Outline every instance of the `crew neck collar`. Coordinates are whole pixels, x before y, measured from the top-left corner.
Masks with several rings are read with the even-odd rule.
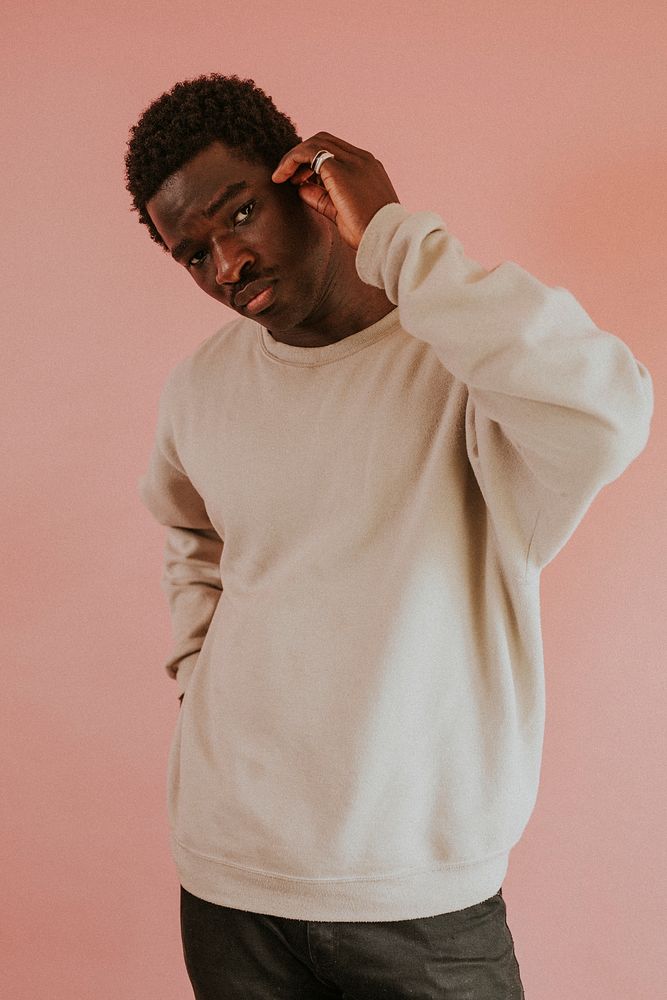
[[[340,340],[330,344],[317,347],[305,347],[288,344],[276,340],[264,326],[254,321],[257,329],[258,342],[263,353],[273,360],[294,365],[307,366],[321,365],[339,360],[365,347],[386,335],[399,326],[399,311],[397,306],[375,323]]]

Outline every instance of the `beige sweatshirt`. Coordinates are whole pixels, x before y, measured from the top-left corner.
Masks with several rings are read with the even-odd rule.
[[[376,212],[357,251],[357,272],[366,284],[382,287],[397,308],[373,325],[327,347],[303,348],[280,343],[261,325],[243,317],[231,321],[173,370],[161,398],[155,447],[141,486],[144,503],[168,530],[164,582],[171,608],[176,646],[167,666],[184,695],[168,760],[168,802],[174,856],[182,885],[203,899],[235,908],[306,920],[357,921],[409,919],[459,909],[493,895],[503,883],[509,856],[532,814],[538,786],[544,726],[544,682],[539,599],[540,571],[565,544],[600,489],[621,474],[647,443],[653,406],[652,377],[620,339],[599,329],[568,290],[547,286],[510,260],[488,272],[466,255],[439,215],[394,203]]]

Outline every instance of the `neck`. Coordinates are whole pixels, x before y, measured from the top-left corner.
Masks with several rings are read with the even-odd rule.
[[[322,296],[317,307],[302,324],[298,324],[288,331],[269,331],[275,340],[294,346],[309,347],[325,346],[339,341],[372,325],[396,308],[386,295],[383,289],[368,285],[361,281],[356,269],[356,251],[342,240],[335,232]]]

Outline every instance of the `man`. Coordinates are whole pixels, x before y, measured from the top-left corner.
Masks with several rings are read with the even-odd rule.
[[[265,998],[520,998],[524,993],[501,893],[510,851],[525,830],[537,793],[544,723],[544,689],[539,600],[540,572],[567,541],[601,488],[619,476],[647,444],[653,401],[651,376],[620,339],[599,329],[567,289],[546,286],[511,260],[488,271],[464,255],[461,244],[434,211],[408,212],[374,155],[324,131],[304,141],[254,81],[213,74],[177,85],[150,106],[133,129],[126,158],[128,187],[142,224],[207,293],[239,314],[172,371],[161,398],[155,446],[141,487],[144,502],[167,531],[164,583],[170,602],[176,644],[167,666],[183,698],[169,759],[169,808],[173,850],[181,882],[181,919],[186,965],[198,1000]]]

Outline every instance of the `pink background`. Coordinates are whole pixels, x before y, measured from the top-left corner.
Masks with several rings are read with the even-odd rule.
[[[622,337],[655,378],[656,406],[650,445],[618,482],[602,491],[575,535],[541,577],[548,704],[542,780],[536,811],[512,858],[504,892],[528,1000],[654,998],[664,987],[665,808],[664,804],[665,484],[665,295],[667,12],[662,2],[526,2],[406,3],[198,2],[91,3],[14,1],[4,5],[1,74],[10,106],[1,123],[4,483],[2,749],[2,889],[0,993],[11,1000],[178,1000],[192,997],[180,951],[177,877],[169,854],[165,796],[166,754],[178,708],[176,688],[162,669],[170,644],[169,616],[159,587],[163,534],[138,499],[137,488],[152,442],[158,393],[172,365],[233,316],[204,295],[152,242],[129,209],[122,164],[128,129],[148,103],[178,80],[215,70],[253,78],[295,122],[303,138],[323,129],[372,151],[382,160],[405,207],[438,211],[471,256],[489,267],[511,258],[544,281],[569,288],[601,327]]]

